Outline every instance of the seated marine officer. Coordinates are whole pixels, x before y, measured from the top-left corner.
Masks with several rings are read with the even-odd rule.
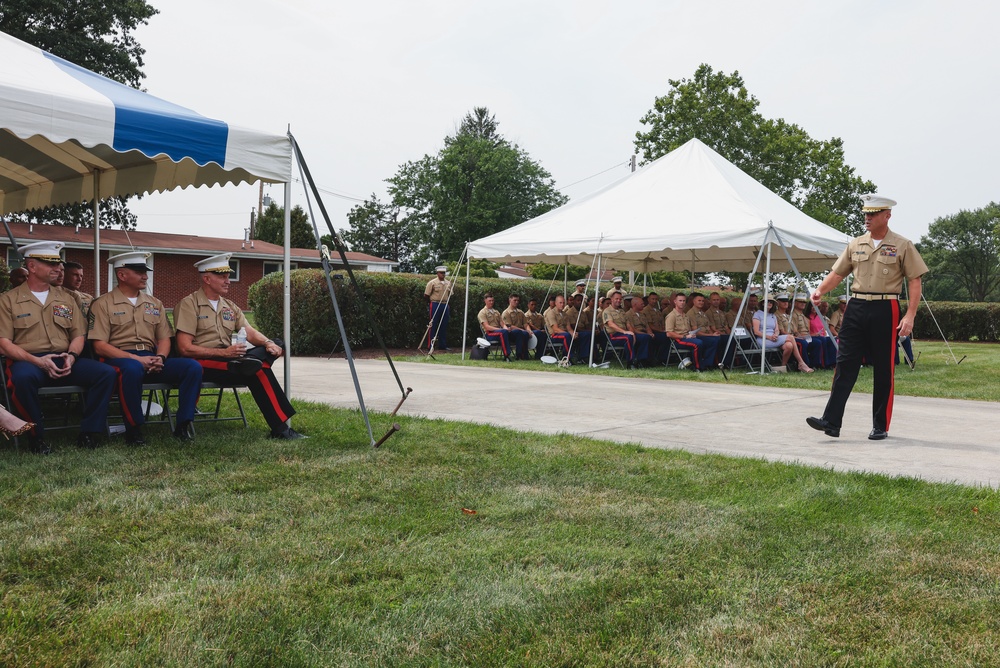
[[[99,360],[117,369],[117,388],[126,429],[125,438],[129,445],[141,445],[145,443],[142,430],[145,418],[142,408],[142,386],[145,381],[168,383],[178,386],[179,399],[174,436],[184,440],[191,440],[190,427],[193,420],[202,380],[202,367],[194,359],[170,358],[172,330],[162,301],[146,293],[149,267],[145,265],[150,253],[135,251],[109,258],[117,281],[117,287],[91,302],[88,337]]]
[[[237,305],[225,298],[229,291],[231,269],[229,263],[232,253],[224,253],[194,263],[199,272],[201,286],[198,291],[181,299],[174,310],[177,348],[182,356],[193,358],[202,366],[204,380],[220,383],[245,382],[270,429],[271,438],[290,440],[309,438],[288,426],[287,421],[296,413],[271,370],[272,363],[284,354],[283,341],[271,340],[251,326]],[[233,343],[233,334],[245,328],[247,343]]]
[[[12,392],[13,408],[36,425],[29,435],[32,451],[47,455],[51,450],[45,441],[38,392],[41,387],[53,385],[77,385],[86,388],[80,432],[76,443],[81,447],[94,448],[107,429],[107,413],[116,375],[113,369],[94,360],[79,357],[84,347],[87,324],[73,295],[67,291],[51,284],[62,261],[60,253],[63,243],[42,241],[20,247],[28,275],[24,284],[0,296],[0,350],[7,358],[8,385]]]

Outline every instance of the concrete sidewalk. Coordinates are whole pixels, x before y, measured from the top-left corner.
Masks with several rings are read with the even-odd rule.
[[[399,362],[395,364],[404,386],[414,389],[399,413],[414,416],[484,423],[545,433],[565,433],[647,446],[799,463],[842,471],[865,471],[914,477],[931,481],[995,487],[1000,486],[1000,414],[995,403],[896,396],[889,440],[876,442],[866,439],[871,427],[871,395],[855,393],[850,400],[841,437],[835,440],[806,426],[805,416],[821,415],[828,395],[823,392],[649,379],[579,375],[498,368],[478,368]],[[359,407],[347,362],[342,359],[293,358],[292,397],[347,408]],[[368,411],[388,413],[398,404],[400,392],[386,360],[356,360],[359,377]],[[280,362],[274,372],[281,378]]]

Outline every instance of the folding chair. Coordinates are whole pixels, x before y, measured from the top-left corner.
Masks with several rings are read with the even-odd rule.
[[[568,351],[562,339],[560,335],[556,335],[548,334],[543,353],[547,355],[550,354],[558,360],[562,360],[568,356]]]
[[[489,336],[485,330],[481,326],[480,329],[482,336],[482,338],[490,343],[489,350],[489,359],[502,360],[503,358],[503,353],[501,343],[500,335]]]
[[[604,349],[602,357],[602,364],[608,362],[608,354],[610,351],[619,364],[623,369],[628,367],[628,352],[627,341],[624,339],[614,339],[604,335]]]

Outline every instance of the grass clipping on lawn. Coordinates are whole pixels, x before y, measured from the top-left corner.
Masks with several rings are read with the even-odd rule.
[[[289,443],[266,440],[258,415],[252,428],[202,427],[195,444],[179,444],[149,428],[150,447],[134,450],[117,443],[92,452],[65,445],[50,458],[0,450],[0,665],[275,665],[1000,665],[1000,536],[997,491],[748,460],[640,448],[570,437],[518,433],[482,426],[400,417],[403,428],[379,452],[370,449],[359,413],[300,403],[296,424],[313,438]]]

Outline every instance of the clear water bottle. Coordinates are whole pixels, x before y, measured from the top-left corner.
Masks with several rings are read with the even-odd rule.
[[[243,327],[237,332],[233,332],[231,340],[231,344],[234,345],[242,344],[245,345],[247,340],[247,335],[245,327]]]

